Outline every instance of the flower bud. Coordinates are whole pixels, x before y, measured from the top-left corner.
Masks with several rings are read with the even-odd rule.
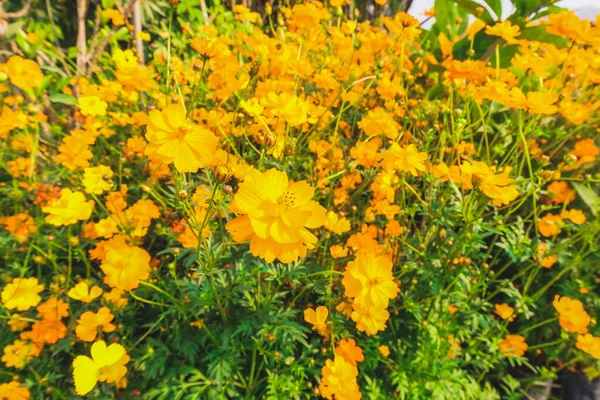
[[[229,185],[224,185],[222,189],[222,190],[224,193],[229,195],[233,193],[233,188]]]
[[[177,195],[180,200],[186,200],[189,196],[189,192],[187,190],[183,189],[179,191]]]
[[[266,148],[270,148],[272,147],[276,144],[277,138],[278,137],[272,134],[268,133],[264,136],[263,142],[263,146]]]
[[[229,168],[225,166],[216,166],[213,171],[215,179],[219,184],[223,184],[227,182],[231,179],[233,175],[233,171]]]

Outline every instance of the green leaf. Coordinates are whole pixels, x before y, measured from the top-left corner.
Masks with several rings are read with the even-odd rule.
[[[593,189],[588,186],[581,184],[582,183],[572,182],[573,185],[578,194],[591,211],[594,216],[597,216],[598,212],[600,208],[600,197]]]
[[[529,27],[522,30],[519,39],[525,39],[537,41],[547,43],[553,44],[559,48],[565,48],[568,44],[567,38],[547,33],[545,26],[532,26],[534,27]]]
[[[77,99],[73,96],[60,93],[56,93],[48,97],[49,100],[54,103],[60,103],[70,105],[76,105],[77,103]]]
[[[492,10],[496,15],[498,20],[502,20],[502,1],[500,0],[485,0],[485,2]]]
[[[494,19],[491,15],[488,10],[483,7],[478,3],[472,0],[454,0],[457,4],[469,13],[479,18],[483,21],[489,25],[494,23]],[[483,14],[476,13],[476,9],[482,7],[484,10]]]
[[[450,31],[449,27],[453,26],[453,14],[454,2],[446,0],[435,0],[434,6],[435,8],[435,13],[436,23],[441,31],[448,35]]]

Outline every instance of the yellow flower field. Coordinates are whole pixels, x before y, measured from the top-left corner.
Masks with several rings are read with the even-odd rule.
[[[554,382],[551,398],[571,399],[568,373],[600,378],[600,240],[600,15],[593,23],[545,1],[514,1],[516,10],[503,21],[501,1],[439,1],[428,13],[436,22],[427,29],[395,1],[220,4],[191,1],[52,0],[7,4],[0,20],[7,22],[0,59],[0,170],[1,338],[0,399],[140,398],[145,399],[530,399],[542,382]]]

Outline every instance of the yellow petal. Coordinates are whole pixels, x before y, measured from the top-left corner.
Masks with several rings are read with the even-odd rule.
[[[74,380],[76,393],[81,396],[86,395],[96,386],[99,369],[97,365],[93,360],[86,356],[77,356],[73,362],[73,378]]]
[[[92,345],[91,352],[92,357],[98,366],[100,368],[114,364],[125,354],[125,349],[121,345],[114,343],[107,347],[105,342],[100,340],[96,342]]]

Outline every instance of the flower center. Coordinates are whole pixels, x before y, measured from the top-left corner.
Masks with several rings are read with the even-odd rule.
[[[177,128],[176,132],[176,136],[178,140],[183,140],[189,131],[189,126],[185,125]]]
[[[288,209],[293,207],[295,204],[295,199],[296,201],[295,194],[294,194],[288,191],[285,191],[277,200],[278,205],[282,206],[284,209]]]

